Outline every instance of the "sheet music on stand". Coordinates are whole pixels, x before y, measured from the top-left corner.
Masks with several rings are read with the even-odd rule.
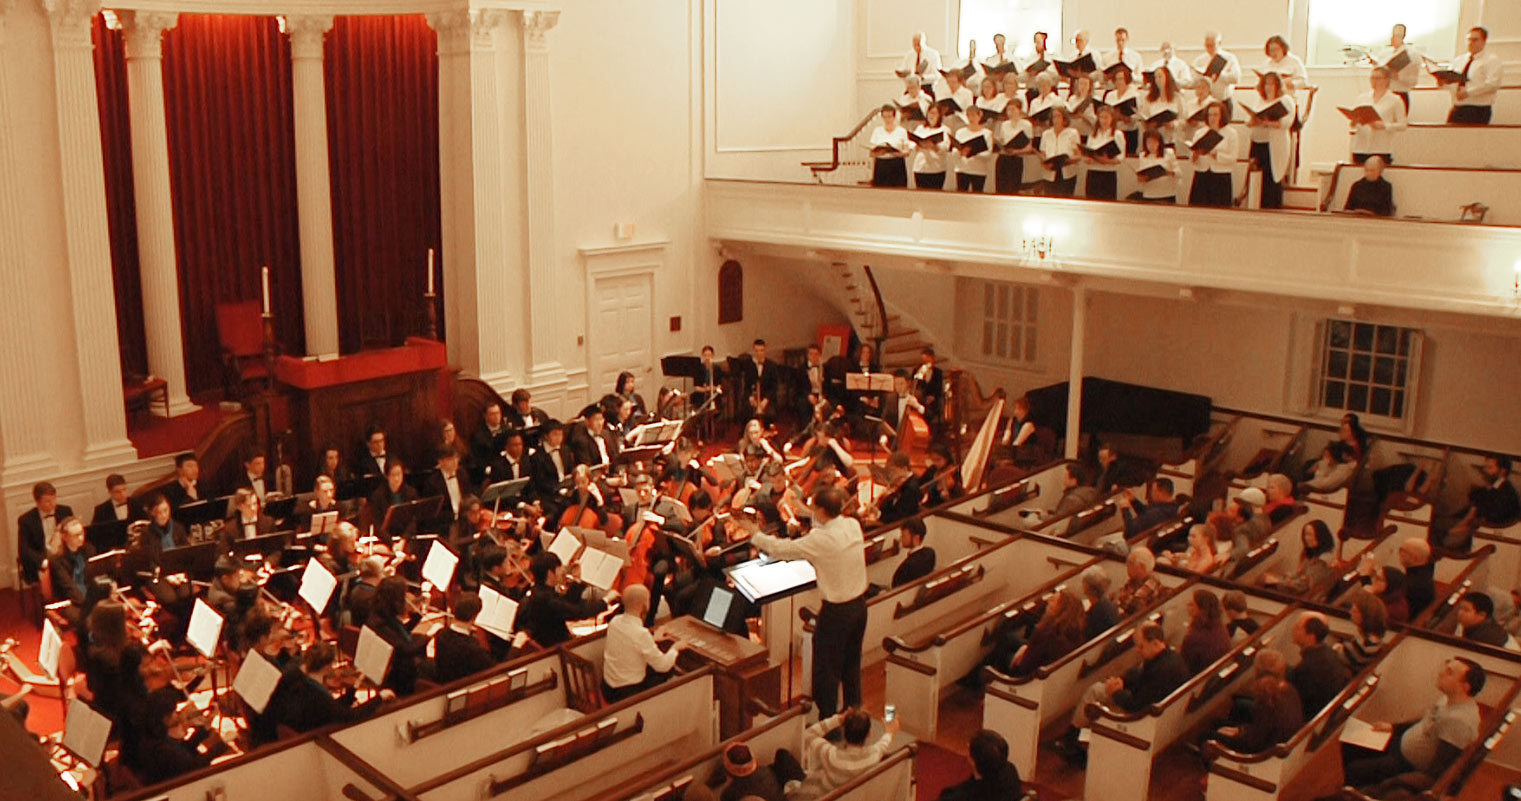
[[[863,392],[891,392],[893,388],[893,376],[889,373],[882,373],[847,373],[845,378],[846,389],[850,391]]]
[[[58,668],[63,642],[59,633],[50,619],[44,618],[43,623],[43,630],[39,650],[38,662],[46,675],[58,680]]]
[[[317,614],[321,614],[326,608],[333,592],[337,585],[337,579],[317,558],[312,558],[307,563],[302,575],[301,584],[298,594],[300,598],[308,603]]]
[[[187,640],[203,657],[212,658],[219,643],[224,621],[221,615],[201,598],[196,598],[186,635]]]
[[[365,625],[361,629],[354,659],[354,666],[363,676],[379,687],[384,681],[392,658],[393,646],[387,642],[371,627]]]
[[[580,569],[579,576],[584,583],[605,591],[612,589],[615,585],[619,574],[624,565],[624,561],[614,554],[606,551],[588,547],[582,553],[579,560]]]
[[[562,565],[570,565],[583,545],[581,538],[577,536],[573,530],[574,527],[567,526],[559,531],[546,549],[560,558]]]
[[[339,521],[339,514],[337,510],[315,513],[312,518],[308,533],[319,535],[328,533],[336,529],[337,524]]]
[[[519,606],[517,602],[488,586],[482,585],[479,595],[483,608],[475,620],[476,625],[501,639],[511,641],[514,636],[515,619]]]
[[[110,719],[96,711],[80,699],[76,698],[71,700],[68,708],[66,724],[61,743],[67,751],[91,766],[100,766],[112,726]]]
[[[255,712],[263,714],[281,678],[281,671],[266,658],[255,649],[251,649],[246,659],[239,668],[231,687]]]
[[[805,560],[772,561],[769,557],[762,556],[727,568],[723,570],[738,590],[752,603],[763,604],[783,598],[816,586],[816,575],[813,565]]]
[[[640,448],[660,446],[675,439],[680,432],[684,421],[676,420],[658,420],[635,427],[626,434],[625,439],[629,447]]]
[[[744,464],[741,456],[734,453],[722,453],[714,456],[708,460],[707,466],[712,469],[722,481],[733,480],[744,473]]]
[[[431,544],[423,565],[421,573],[422,577],[433,585],[439,591],[447,593],[456,571],[459,558],[441,540],[434,540]]]

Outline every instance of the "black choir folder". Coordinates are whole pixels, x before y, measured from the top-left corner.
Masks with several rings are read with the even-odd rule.
[[[1042,72],[1050,67],[1050,62],[1044,58],[1040,58],[1035,62],[1029,65],[1025,69],[1025,71],[1033,74]]]
[[[984,105],[979,101],[976,106],[981,109],[984,115],[985,120],[995,120],[1006,116],[1005,109],[994,108]]]
[[[989,148],[988,137],[983,135],[978,135],[972,139],[964,141],[958,140],[958,146],[964,150],[965,156],[975,156],[981,153],[986,152]]]
[[[1165,166],[1159,164],[1137,172],[1137,175],[1148,180],[1155,180],[1168,174]]]
[[[1466,77],[1460,72],[1450,67],[1445,67],[1437,70],[1432,70],[1431,74],[1438,84],[1442,86],[1456,84],[1461,85],[1466,83]]]
[[[925,114],[919,103],[916,101],[906,105],[896,104],[902,117],[906,120],[926,120]]]
[[[925,136],[922,136],[914,132],[909,133],[910,140],[916,143],[931,145],[939,144],[943,140],[945,132],[941,130],[933,134]]]
[[[1092,148],[1085,146],[1081,148],[1084,154],[1092,157],[1115,158],[1120,155],[1120,150],[1118,145],[1115,141],[1111,140],[1102,146],[1097,148]]]
[[[1070,61],[1063,61],[1058,59],[1055,63],[1059,74],[1072,78],[1091,73],[1098,69],[1091,53]]]
[[[960,68],[955,68],[948,70],[944,69],[940,70],[941,74],[948,77],[950,74],[957,73],[961,74],[964,80],[969,80],[976,72],[976,64],[971,62]]]
[[[997,65],[990,65],[985,68],[988,74],[1002,76],[1011,73],[1018,73],[1018,68],[1014,61],[1007,61]]]
[[[1221,55],[1216,55],[1209,63],[1204,71],[1204,75],[1212,80],[1218,79],[1227,65],[1227,60]]]
[[[1068,154],[1058,154],[1042,160],[1042,164],[1047,170],[1058,171],[1065,167],[1070,162],[1071,158]]]
[[[1392,71],[1398,71],[1409,65],[1411,61],[1408,49],[1402,49],[1397,53],[1383,66]]]
[[[1146,123],[1150,125],[1163,125],[1175,121],[1178,117],[1178,113],[1171,109],[1166,109],[1147,118]]]
[[[1355,108],[1337,107],[1344,116],[1355,125],[1368,125],[1382,120],[1381,116],[1373,106],[1363,105]]]
[[[962,111],[963,108],[954,98],[948,97],[938,101],[937,105],[939,105],[945,115],[951,115]]]
[[[1117,113],[1125,117],[1131,117],[1135,115],[1137,111],[1137,99],[1133,98],[1122,101],[1113,107]]]
[[[1255,109],[1242,105],[1252,117],[1269,121],[1277,121],[1287,116],[1288,111],[1285,105],[1280,100],[1260,109]]]
[[[1129,65],[1121,61],[1117,61],[1110,65],[1103,70],[1104,75],[1112,79],[1121,69],[1131,72]]]
[[[926,60],[920,60],[917,65],[914,74],[924,75],[928,68],[928,64]],[[905,70],[895,70],[895,73],[900,77],[907,77],[910,73]]]
[[[1052,116],[1052,111],[1055,106],[1049,106],[1029,115],[1029,119],[1038,124],[1049,124]]]
[[[1188,118],[1188,122],[1196,124],[1202,124],[1206,122],[1208,111],[1213,102],[1207,104],[1196,111]]]
[[[892,146],[887,144],[881,144],[873,147],[871,151],[872,155],[878,157],[897,157],[902,153]]]
[[[1030,145],[1030,137],[1021,130],[1018,134],[1005,143],[1002,147],[1006,150],[1022,150]]]
[[[1213,151],[1223,140],[1223,136],[1218,130],[1210,129],[1189,145],[1189,149],[1195,153],[1208,153]]]

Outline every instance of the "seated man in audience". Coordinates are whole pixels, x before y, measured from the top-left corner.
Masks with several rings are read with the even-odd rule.
[[[246,488],[252,490],[262,505],[266,502],[267,488],[266,473],[267,461],[264,453],[257,451],[249,451],[243,459],[243,469],[237,478],[234,487],[239,488]]]
[[[1143,532],[1176,519],[1178,515],[1178,507],[1174,499],[1174,484],[1169,478],[1159,477],[1149,484],[1147,502],[1141,503],[1136,500],[1132,491],[1128,489],[1122,491],[1116,501],[1122,516],[1126,539],[1132,538]]]
[[[1433,603],[1437,595],[1434,577],[1435,564],[1432,557],[1431,546],[1426,540],[1412,537],[1401,543],[1398,553],[1398,557],[1405,574],[1405,589],[1404,593],[1408,609],[1408,619],[1413,621]]]
[[[17,523],[20,559],[23,575],[29,582],[36,582],[49,552],[58,549],[58,523],[73,516],[72,508],[58,503],[56,487],[47,481],[34,484],[32,491],[35,507],[19,517]]]
[[[1392,217],[1395,211],[1392,185],[1383,176],[1386,165],[1383,158],[1377,155],[1372,155],[1364,163],[1364,176],[1351,186],[1343,209],[1348,212],[1376,216]]]
[[[1436,679],[1436,688],[1442,696],[1416,720],[1398,724],[1378,722],[1372,724],[1375,731],[1391,732],[1392,736],[1381,753],[1343,743],[1342,756],[1346,786],[1365,788],[1386,784],[1410,787],[1417,791],[1424,790],[1479,737],[1481,713],[1475,698],[1485,685],[1486,673],[1481,665],[1464,657],[1454,657],[1444,664]],[[1375,797],[1389,797],[1383,792],[1374,792]],[[1425,776],[1405,776],[1413,771]]]
[[[1293,481],[1287,475],[1276,473],[1268,477],[1266,489],[1267,502],[1258,513],[1266,517],[1270,526],[1275,526],[1294,516],[1297,504],[1293,494],[1294,486]]]
[[[1463,76],[1462,81],[1449,85],[1453,95],[1453,106],[1447,119],[1448,124],[1489,124],[1499,88],[1503,85],[1503,64],[1499,56],[1487,50],[1488,29],[1476,26],[1468,31],[1466,37],[1466,53],[1452,61],[1452,69]]]
[[[566,584],[567,570],[555,553],[543,552],[534,557],[529,566],[534,583],[519,611],[518,624],[540,647],[549,648],[572,639],[567,623],[593,617],[606,610],[608,601],[618,598],[616,591],[609,591],[603,598],[579,596],[571,593],[582,588],[579,584],[570,584],[571,591],[562,591],[560,587]]]
[[[1147,547],[1138,547],[1129,552],[1126,562],[1127,582],[1116,593],[1114,601],[1122,617],[1128,617],[1137,613],[1153,604],[1161,594],[1162,586],[1155,574],[1155,555]]]
[[[1472,590],[1461,597],[1456,610],[1463,638],[1472,641],[1505,648],[1510,639],[1509,633],[1494,619],[1495,607],[1494,601],[1487,593]]]
[[[1233,499],[1227,505],[1227,512],[1232,534],[1232,548],[1230,560],[1233,565],[1240,562],[1250,550],[1266,540],[1271,531],[1271,521],[1264,515],[1255,513],[1267,504],[1266,494],[1259,488],[1249,487]]]
[[[1022,782],[1016,767],[1008,760],[1009,746],[1001,735],[989,729],[983,729],[976,733],[969,742],[968,753],[972,769],[972,777],[960,783],[944,788],[936,801],[1016,801],[1023,796]]]
[[[1091,475],[1086,465],[1075,462],[1067,465],[1063,493],[1056,505],[1048,514],[1051,519],[1075,513],[1091,507],[1097,503],[1099,496],[1097,489],[1091,485]]]
[[[1292,630],[1292,641],[1300,648],[1301,660],[1291,670],[1288,677],[1302,700],[1304,712],[1308,717],[1317,714],[1345,688],[1351,677],[1350,669],[1326,640],[1330,632],[1325,616],[1317,612],[1303,612]]]
[[[490,652],[477,637],[474,621],[482,609],[481,599],[475,592],[460,593],[453,607],[453,615],[448,626],[438,632],[434,638],[434,680],[441,684],[447,684],[490,668],[496,661]]]
[[[1507,456],[1494,454],[1487,457],[1481,469],[1483,480],[1471,489],[1468,495],[1468,505],[1461,513],[1461,517],[1448,527],[1446,535],[1432,542],[1450,550],[1467,550],[1471,544],[1473,532],[1480,527],[1505,527],[1521,519],[1521,499],[1510,479],[1511,461]],[[1433,537],[1437,537],[1437,527],[1433,526]]]
[[[1108,596],[1111,581],[1106,571],[1096,564],[1085,569],[1080,577],[1085,611],[1083,638],[1085,642],[1095,638],[1117,625],[1120,620],[1120,611]]]
[[[645,622],[650,603],[650,590],[642,584],[632,584],[626,588],[622,597],[622,612],[613,618],[607,628],[604,658],[602,693],[607,703],[615,703],[666,681],[685,645],[679,642],[664,651],[660,649]]]
[[[803,737],[803,764],[807,765],[806,778],[788,793],[788,801],[808,801],[822,796],[843,785],[880,762],[888,752],[891,741],[902,725],[895,719],[885,723],[884,732],[874,743],[866,744],[872,728],[872,718],[865,710],[852,708],[818,722],[805,729]],[[842,744],[830,741],[827,736],[838,727],[842,734]],[[781,765],[787,752],[783,749],[778,751],[775,763]]]
[[[171,506],[176,513],[186,504],[215,497],[213,490],[200,484],[199,461],[193,453],[182,453],[175,458],[176,469],[175,480],[166,486],[163,491],[166,497],[170,500]]]
[[[899,534],[901,547],[906,551],[906,555],[893,574],[891,586],[895,588],[918,580],[934,572],[936,564],[936,555],[934,550],[925,546],[926,527],[923,518],[916,517],[904,522]]]
[[[1222,597],[1222,606],[1225,614],[1227,630],[1234,640],[1252,635],[1259,629],[1260,623],[1250,615],[1249,609],[1245,593],[1237,589],[1233,589],[1224,593]]]
[[[1320,493],[1330,493],[1342,488],[1351,480],[1357,469],[1357,462],[1350,447],[1341,441],[1328,443],[1314,467],[1312,477],[1300,483],[1300,489],[1305,492]]]
[[[143,510],[132,503],[126,480],[122,475],[113,473],[107,477],[106,482],[109,497],[95,507],[90,525],[114,522],[130,522],[147,519],[148,515]]]
[[[1143,662],[1121,676],[1112,676],[1105,681],[1090,685],[1074,712],[1072,725],[1059,744],[1065,757],[1080,764],[1086,764],[1086,752],[1079,740],[1080,730],[1089,728],[1092,723],[1087,709],[1090,704],[1105,704],[1126,712],[1134,712],[1160,700],[1187,681],[1191,675],[1181,655],[1168,645],[1163,627],[1155,623],[1144,623],[1133,632],[1133,643]]]
[[[800,781],[806,777],[796,759],[781,748],[777,753],[778,759],[775,765],[761,767],[749,746],[742,742],[731,743],[724,751],[722,757],[723,771],[715,771],[708,783],[715,788],[723,787],[719,801],[749,801],[754,798],[763,801],[789,801],[783,787],[789,782]]]

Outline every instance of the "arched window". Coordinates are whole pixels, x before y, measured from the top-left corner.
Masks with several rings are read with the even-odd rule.
[[[740,263],[732,259],[726,261],[721,265],[718,276],[718,325],[739,322],[743,316],[743,272]]]

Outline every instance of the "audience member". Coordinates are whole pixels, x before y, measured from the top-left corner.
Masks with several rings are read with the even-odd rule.
[[[1304,597],[1329,585],[1333,577],[1333,570],[1329,560],[1335,548],[1336,540],[1323,520],[1313,520],[1302,525],[1300,534],[1302,551],[1294,574],[1283,576],[1270,572],[1264,575],[1262,581],[1264,586],[1275,587],[1295,596]]]
[[[974,735],[968,745],[968,754],[972,770],[972,777],[962,782],[945,788],[938,797],[936,801],[1018,801],[1024,796],[1021,778],[1016,768],[1008,759],[1009,747],[1004,738],[996,732],[985,728]]]
[[[1384,751],[1378,752],[1346,744],[1342,745],[1345,784],[1357,788],[1367,788],[1392,780],[1398,781],[1402,774],[1413,771],[1426,774],[1426,782],[1416,790],[1423,789],[1447,767],[1455,762],[1464,749],[1478,738],[1482,716],[1475,698],[1485,685],[1486,673],[1481,665],[1464,657],[1454,657],[1444,664],[1436,679],[1436,687],[1441,697],[1417,720],[1396,724],[1380,722],[1372,724],[1375,731],[1392,732]],[[1387,797],[1384,793],[1375,791],[1374,797]]]
[[[1143,547],[1133,548],[1127,556],[1126,565],[1127,581],[1116,593],[1114,601],[1122,617],[1129,617],[1148,607],[1158,599],[1163,588],[1154,571],[1156,558],[1149,548]]]
[[[1314,716],[1342,691],[1350,680],[1351,674],[1347,665],[1326,642],[1330,630],[1324,615],[1317,612],[1302,612],[1297,620],[1292,633],[1293,642],[1300,648],[1301,660],[1290,672],[1289,679],[1299,693],[1306,715]]]
[[[1437,595],[1434,576],[1435,565],[1432,559],[1431,545],[1425,540],[1412,537],[1401,543],[1398,553],[1400,562],[1404,570],[1405,588],[1409,620],[1415,620],[1434,602]]]
[[[923,518],[915,517],[905,521],[901,527],[899,535],[901,546],[907,553],[893,573],[891,587],[897,587],[914,582],[934,572],[936,565],[936,552],[925,545],[926,528]]]
[[[1382,156],[1371,155],[1363,162],[1364,176],[1351,185],[1344,207],[1344,211],[1375,216],[1390,217],[1395,214],[1395,205],[1393,195],[1393,186],[1383,176],[1386,163]]]
[[[1174,499],[1174,484],[1169,478],[1159,477],[1150,482],[1146,503],[1140,503],[1136,500],[1132,491],[1128,489],[1122,491],[1116,500],[1122,516],[1125,536],[1129,540],[1146,531],[1176,519],[1178,515],[1178,507]]]
[[[788,792],[788,801],[808,801],[822,796],[871,768],[883,759],[895,734],[901,729],[897,718],[884,724],[884,733],[868,746],[867,740],[872,728],[872,717],[864,710],[852,708],[805,728],[803,739],[803,764],[807,766],[806,776],[799,785]],[[842,744],[834,743],[827,737],[837,727],[842,733]],[[785,749],[778,752],[776,762],[781,763]]]
[[[1134,630],[1133,641],[1142,663],[1121,676],[1113,676],[1088,688],[1073,713],[1073,722],[1060,744],[1065,757],[1080,763],[1086,763],[1086,753],[1080,746],[1079,731],[1092,725],[1088,710],[1090,704],[1112,705],[1125,712],[1136,712],[1160,700],[1188,680],[1191,674],[1181,655],[1168,646],[1162,625],[1147,623]]]
[[[1080,577],[1086,610],[1083,639],[1089,642],[1119,624],[1120,613],[1114,602],[1108,595],[1111,583],[1108,573],[1099,565],[1092,565],[1084,570]]]
[[[1457,606],[1456,615],[1461,628],[1461,634],[1464,639],[1499,647],[1505,647],[1510,640],[1510,634],[1494,620],[1494,602],[1488,594],[1480,591],[1470,591],[1462,596]]]
[[[1216,731],[1216,737],[1224,746],[1241,753],[1254,754],[1286,741],[1295,735],[1304,723],[1305,716],[1297,690],[1286,679],[1286,660],[1280,651],[1265,648],[1255,659],[1257,676],[1252,682],[1247,704],[1247,720],[1244,724],[1223,726]]]
[[[1386,636],[1388,623],[1388,614],[1384,603],[1373,591],[1357,590],[1353,596],[1350,614],[1351,620],[1357,628],[1357,636],[1338,643],[1335,648],[1348,666],[1351,674],[1356,675],[1379,658],[1387,646]]]
[[[1439,536],[1437,525],[1432,526],[1433,543],[1450,550],[1467,550],[1471,543],[1473,532],[1480,527],[1505,527],[1521,519],[1521,498],[1510,479],[1511,461],[1507,456],[1493,454],[1485,458],[1481,471],[1483,480],[1471,489],[1468,495],[1468,504],[1457,521],[1448,525],[1445,536]]]
[[[1245,593],[1238,589],[1233,589],[1225,592],[1222,598],[1222,606],[1226,620],[1226,627],[1233,640],[1246,637],[1255,633],[1260,628],[1260,623],[1251,616]]]
[[[1231,637],[1224,623],[1219,597],[1210,589],[1195,589],[1188,603],[1190,621],[1180,649],[1184,660],[1192,674],[1201,672],[1224,656],[1231,648]]]

